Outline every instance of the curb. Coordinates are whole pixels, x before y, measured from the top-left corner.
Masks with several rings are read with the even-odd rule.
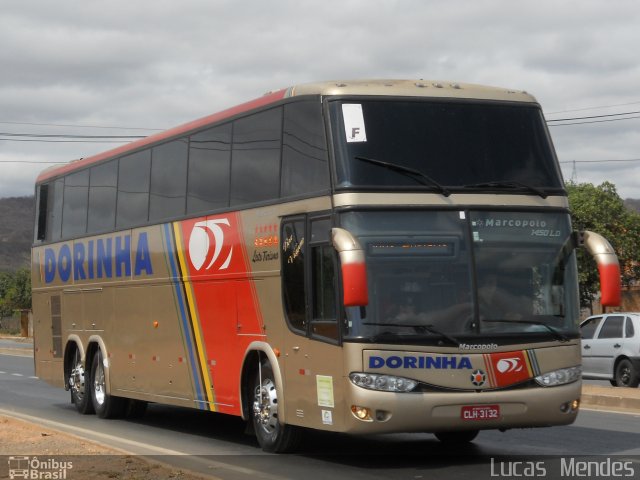
[[[582,388],[581,407],[585,409],[602,410],[607,410],[640,414],[640,389],[636,388],[612,387],[607,387],[583,384]]]

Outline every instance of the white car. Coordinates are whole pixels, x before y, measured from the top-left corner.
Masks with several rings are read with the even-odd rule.
[[[640,313],[634,312],[618,312],[592,316],[583,321],[580,325],[582,341],[582,359],[583,379],[608,379],[613,386],[630,387],[637,387],[640,382]]]

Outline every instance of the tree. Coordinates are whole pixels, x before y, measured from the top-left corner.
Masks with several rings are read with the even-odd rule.
[[[12,315],[12,309],[5,299],[9,290],[13,284],[13,280],[11,274],[4,272],[0,272],[0,318],[7,317]]]
[[[12,315],[14,310],[31,309],[31,281],[29,269],[21,269],[11,273],[0,273],[0,317]]]
[[[587,183],[578,184],[571,182],[565,184],[568,192],[570,208],[572,213],[573,228],[579,230],[590,230],[600,234],[609,240],[619,258],[623,285],[629,285],[640,276],[640,265],[637,260],[640,256],[640,214],[626,208],[623,201],[617,193],[615,186],[609,182],[604,182],[598,186]],[[590,306],[592,301],[599,290],[599,282],[596,264],[592,258],[584,251],[578,251],[578,262],[581,306]]]

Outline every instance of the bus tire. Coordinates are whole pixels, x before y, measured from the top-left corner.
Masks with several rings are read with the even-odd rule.
[[[91,399],[91,395],[89,391],[89,384],[90,386],[89,376],[85,370],[85,366],[82,361],[79,349],[76,347],[71,361],[70,370],[68,381],[71,399],[77,411],[82,414],[91,414],[95,413]]]
[[[276,384],[272,368],[269,362],[264,362],[261,367],[262,379],[260,379],[260,373],[256,372],[251,389],[252,395],[251,414],[254,430],[259,444],[264,451],[275,453],[284,453],[293,451],[299,445],[301,434],[299,427],[280,423],[278,415],[278,402]]]
[[[472,442],[477,436],[479,432],[478,430],[473,430],[469,431],[461,431],[443,432],[439,432],[435,433],[436,438],[441,442],[445,444],[454,445],[458,445]]]
[[[106,393],[106,383],[102,353],[100,349],[96,349],[91,367],[91,398],[94,409],[98,417],[107,419],[120,417],[124,414],[125,402],[124,398],[112,396]]]

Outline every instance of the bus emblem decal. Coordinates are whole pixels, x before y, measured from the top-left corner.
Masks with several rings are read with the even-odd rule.
[[[220,257],[223,249],[225,237],[223,226],[230,227],[230,221],[226,218],[197,222],[194,226],[192,230],[189,242],[189,256],[192,264],[197,271],[211,269]],[[231,261],[233,250],[231,245],[223,263],[216,269],[223,270],[227,269]]]
[[[472,373],[470,377],[472,384],[479,387],[485,384],[487,379],[486,373],[482,370],[481,369],[477,369],[472,372]]]
[[[498,361],[496,367],[500,373],[513,372],[518,372],[522,370],[523,366],[521,363],[519,358],[506,358]]]

